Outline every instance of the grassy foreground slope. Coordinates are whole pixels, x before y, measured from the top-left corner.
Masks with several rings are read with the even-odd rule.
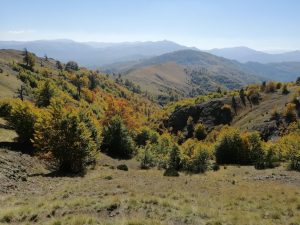
[[[267,225],[274,224],[291,225],[299,224],[300,218],[300,173],[288,171],[282,167],[265,171],[256,170],[252,167],[240,167],[233,166],[223,167],[217,172],[211,171],[201,175],[189,175],[183,174],[179,177],[164,177],[161,170],[153,169],[147,171],[139,169],[138,164],[135,160],[126,161],[130,171],[121,171],[114,168],[124,161],[113,160],[105,155],[101,155],[98,165],[83,177],[61,177],[42,170],[32,171],[26,182],[22,182],[14,189],[5,194],[1,194],[0,219],[1,224],[49,224],[53,225],[64,224],[114,224],[119,225],[172,224],[176,225],[187,224],[201,224],[205,225],[214,224],[244,224]],[[0,150],[1,157],[11,153]]]

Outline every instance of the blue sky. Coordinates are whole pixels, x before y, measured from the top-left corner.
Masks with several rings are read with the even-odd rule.
[[[0,0],[1,7],[0,20],[0,40],[26,40],[49,39],[72,39],[76,41],[91,41],[110,42],[171,40],[189,46],[194,46],[203,49],[237,46],[245,46],[262,50],[293,49],[300,49],[300,0],[294,0],[126,0],[25,0]]]

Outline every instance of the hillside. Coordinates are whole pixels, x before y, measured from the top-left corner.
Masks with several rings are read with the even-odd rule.
[[[298,192],[300,183],[299,166],[300,100],[299,83],[269,83],[245,86],[242,90],[221,91],[178,100],[161,107],[153,101],[151,95],[141,91],[136,84],[125,80],[126,76],[111,77],[79,66],[76,62],[61,63],[51,58],[41,58],[31,53],[12,50],[0,50],[0,67],[3,71],[0,75],[1,86],[7,88],[0,95],[0,193],[0,224],[25,224],[74,225],[97,224],[138,225],[231,224],[283,225],[297,223],[300,218],[300,196]],[[236,72],[233,77],[241,83],[243,75],[234,66],[237,62],[195,52],[186,62],[186,57],[171,54],[161,59],[154,59],[137,67],[136,71],[144,69],[150,91],[152,86],[162,93],[174,94],[175,89],[168,89],[168,85],[176,88],[179,96],[191,87],[192,72],[200,62],[215,73],[223,68]],[[8,78],[18,82],[12,86]],[[200,73],[208,75],[206,71],[203,67]],[[278,111],[273,113],[274,106],[278,106]],[[134,78],[138,80],[140,76],[136,74]],[[21,96],[18,88],[24,91]]]
[[[188,48],[170,41],[146,42],[111,43],[91,42],[77,42],[70,40],[39,40],[37,41],[22,42],[12,41],[0,41],[0,49],[11,49],[22,50],[26,48],[30,51],[41,57],[46,55],[66,63],[68,61],[73,60],[78,62],[83,66],[91,68],[98,68],[103,65],[138,60],[163,54],[165,53]]]
[[[215,55],[238,61],[244,63],[248,62],[269,63],[294,62],[300,62],[300,51],[290,51],[282,53],[275,53],[273,54],[267,53],[260,51],[255,50],[245,47],[233,47],[231,48],[212,49],[207,51],[208,52]]]
[[[298,62],[292,62],[272,63],[262,64],[253,62],[249,62],[242,65],[245,70],[251,72],[249,73],[254,73],[258,75],[266,77],[269,80],[283,81],[284,82],[292,81],[296,80],[300,73],[300,63]]]
[[[204,52],[192,50],[181,50],[144,60],[141,62],[127,68],[127,71],[123,73],[125,77],[136,82],[151,93],[157,95],[163,94],[164,90],[169,90],[178,91],[183,96],[192,96],[209,92],[216,91],[218,87],[225,89],[232,89],[241,87],[247,84],[260,82],[264,79],[251,73],[244,72],[240,64],[237,62],[218,57]]]

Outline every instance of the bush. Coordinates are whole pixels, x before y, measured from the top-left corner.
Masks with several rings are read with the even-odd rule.
[[[282,88],[282,94],[286,95],[290,93],[289,92],[287,88],[287,86],[285,83]]]
[[[151,143],[156,143],[158,140],[158,133],[146,127],[145,127],[139,131],[134,140],[137,146],[145,146],[147,143],[148,140]]]
[[[199,140],[204,140],[206,138],[207,134],[205,126],[201,123],[200,123],[196,125],[194,129],[194,137],[198,139]]]
[[[221,111],[220,118],[219,118],[221,123],[226,124],[230,124],[232,120],[232,113],[231,106],[227,104],[225,104],[221,107]]]
[[[250,88],[249,89],[247,93],[247,97],[248,101],[251,101],[249,102],[255,105],[258,105],[259,104],[260,96],[259,91],[258,93],[258,88],[252,87]]]
[[[212,156],[211,151],[212,153],[210,146],[207,145],[207,144],[196,141],[189,139],[180,147],[182,147],[181,152],[181,158],[182,170],[194,173],[202,173],[206,171],[209,167],[209,160]]]
[[[180,168],[180,161],[181,163],[180,154],[179,147],[177,145],[173,145],[173,146],[169,154],[168,167],[168,169],[179,170]]]
[[[74,61],[71,61],[67,62],[67,63],[65,67],[65,70],[70,71],[68,72],[74,71],[78,71],[79,69],[79,68],[78,64]]]
[[[178,171],[176,169],[172,168],[167,168],[164,173],[163,175],[166,176],[174,177],[178,177],[179,175]]]
[[[216,156],[216,160],[218,164],[231,164],[229,163],[238,164],[246,164],[250,162],[248,162],[249,156],[245,155],[245,150],[244,143],[242,139],[238,130],[231,128],[226,128],[220,136],[219,142],[216,147],[215,152]]]
[[[245,133],[242,135],[243,143],[244,141],[245,148],[249,155],[249,161],[253,164],[254,164],[260,161],[264,158],[264,154],[265,154],[262,143],[261,138],[258,132],[252,132],[250,133]]]
[[[124,158],[126,159],[131,158],[134,152],[134,147],[132,139],[129,134],[128,130],[123,123],[122,119],[118,116],[114,116],[104,128],[103,131],[103,141],[101,147],[102,151],[113,157],[120,158]]]
[[[151,149],[151,144],[147,144],[149,145],[146,145],[145,149],[139,149],[139,153],[138,158],[141,162],[140,167],[142,169],[148,169],[155,166],[156,164],[156,162],[155,157],[153,153],[150,149]]]
[[[300,85],[300,77],[297,77],[296,81],[296,85]]]
[[[281,81],[280,83],[279,81],[276,85],[276,89],[281,89],[282,85]]]
[[[275,82],[271,81],[266,85],[265,91],[268,93],[272,93],[276,91],[276,86]]]
[[[299,133],[294,132],[282,137],[281,137],[279,141],[276,143],[276,147],[284,154],[283,157],[289,160],[290,164],[289,162],[290,169],[300,171],[300,138]]]
[[[277,108],[273,108],[272,112],[271,113],[271,119],[273,120],[277,120],[278,121],[279,120],[281,115],[280,114]]]
[[[295,111],[296,107],[297,106],[293,103],[288,103],[285,108],[285,112],[284,114],[287,122],[290,123],[295,122],[297,120],[297,116]]]
[[[128,171],[128,166],[124,164],[121,164],[117,166],[118,171],[119,170]]]
[[[280,165],[280,161],[283,160],[283,152],[279,149],[277,145],[270,141],[271,142],[263,142],[262,148],[263,150],[261,157],[257,160],[256,161],[254,164],[255,169],[263,169],[274,168]]]
[[[53,156],[58,162],[60,170],[68,172],[79,172],[83,170],[87,164],[94,161],[96,146],[95,142],[93,141],[92,134],[85,123],[81,120],[78,109],[72,108],[66,108],[62,101],[53,101],[50,106],[49,110],[45,110],[43,115],[38,119],[34,127],[35,128],[34,139],[34,146],[39,149],[45,152],[51,152]]]
[[[154,143],[148,142],[147,142],[146,146],[142,147],[139,149],[138,160],[141,161],[141,168],[145,169],[156,166],[159,168],[167,169],[169,160],[169,155],[172,150],[175,143],[170,135],[166,133],[165,133],[160,136],[159,135],[158,141]]]
[[[22,101],[18,99],[14,99],[16,100],[13,100],[8,103],[2,103],[1,106],[1,113],[5,118],[8,122],[9,126],[10,126],[15,130],[18,135],[18,141],[22,143],[31,145],[31,140],[33,139],[34,129],[34,125],[36,121],[39,116],[39,110],[35,108],[33,104],[31,102],[27,101]]]
[[[264,155],[264,150],[263,150],[261,138],[257,132],[247,133],[242,133],[238,130],[233,128],[225,128],[222,132],[219,139],[219,143],[217,145],[215,150],[216,158],[217,163],[222,164],[230,164],[228,163],[245,165],[250,164],[254,164],[262,159]]]

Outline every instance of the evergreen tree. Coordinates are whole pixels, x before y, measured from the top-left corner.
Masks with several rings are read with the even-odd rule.
[[[33,54],[28,52],[26,48],[24,50],[24,56],[23,60],[25,64],[26,67],[32,70],[35,64],[35,58]]]
[[[234,110],[236,116],[237,114],[237,104],[234,96],[232,96],[232,107]]]
[[[53,86],[52,85],[48,79],[47,81],[42,84],[38,90],[36,94],[36,103],[38,107],[46,107],[51,104],[50,103],[51,98],[55,95],[55,91]]]
[[[57,69],[59,69],[62,73],[63,67],[60,61],[56,61],[56,65]]]
[[[240,98],[244,106],[246,106],[245,92],[243,88],[242,88],[239,93]]]
[[[114,116],[103,129],[103,139],[102,143],[101,148],[104,152],[113,157],[120,158],[131,158],[133,154],[134,150],[134,147],[132,139],[129,134],[128,130],[119,116]]]
[[[71,61],[67,62],[67,63],[65,67],[65,70],[70,71],[68,72],[74,71],[78,71],[79,69],[79,68],[78,64],[74,61]]]

